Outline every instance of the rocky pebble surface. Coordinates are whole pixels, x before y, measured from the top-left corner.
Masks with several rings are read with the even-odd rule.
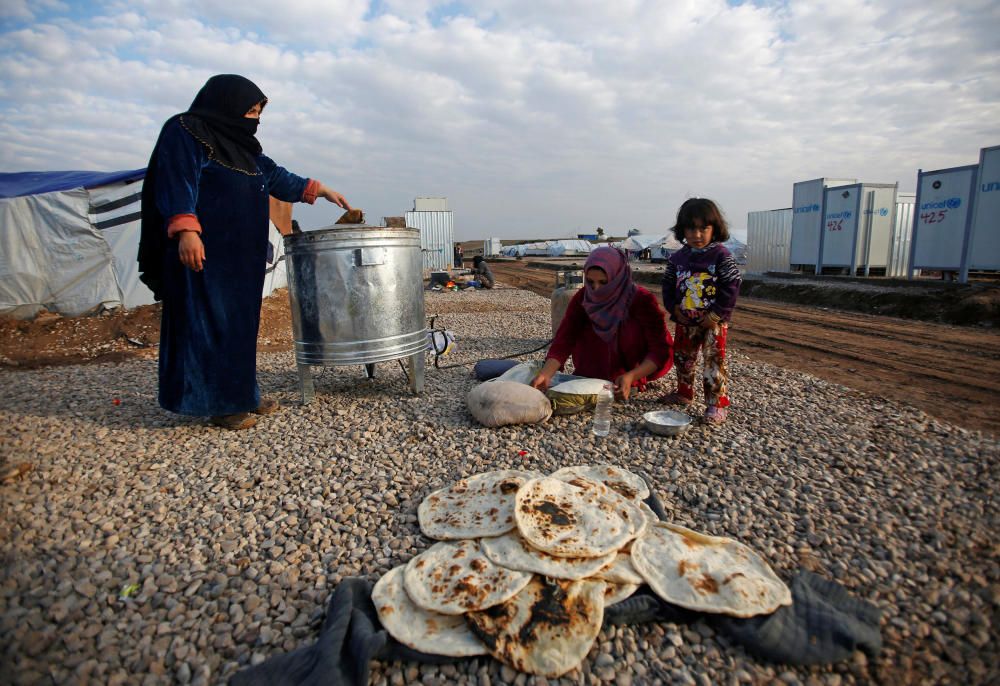
[[[379,363],[374,381],[364,380],[361,366],[316,370],[317,400],[299,405],[293,354],[276,352],[259,356],[260,385],[287,406],[246,432],[227,432],[161,411],[156,404],[155,360],[0,373],[0,441],[5,479],[0,486],[0,683],[222,683],[242,667],[314,641],[332,590],[341,579],[357,574],[374,580],[431,544],[419,532],[415,510],[425,494],[462,476],[500,468],[530,468],[548,472],[565,465],[606,461],[649,474],[674,521],[699,531],[736,538],[759,551],[786,581],[804,566],[838,582],[882,608],[884,649],[875,659],[860,653],[837,665],[796,668],[762,662],[714,633],[709,625],[660,623],[604,629],[582,667],[556,681],[521,674],[487,657],[438,666],[375,662],[372,684],[731,684],[998,683],[1000,583],[997,494],[1000,445],[988,436],[935,421],[917,410],[736,355],[731,360],[733,408],[728,423],[717,429],[698,424],[680,438],[653,437],[639,423],[669,380],[616,409],[611,435],[592,437],[589,416],[554,417],[542,425],[487,429],[476,425],[464,407],[464,396],[475,384],[468,366],[428,370],[424,395],[410,396],[400,365]],[[544,344],[549,330],[549,301],[527,292],[500,288],[492,292],[428,293],[426,311],[458,336],[457,348],[441,366],[509,354]]]

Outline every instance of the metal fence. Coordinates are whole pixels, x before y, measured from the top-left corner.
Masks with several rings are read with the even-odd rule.
[[[787,208],[774,210],[749,212],[747,222],[747,250],[748,258],[746,272],[758,274],[770,271],[788,271],[790,267],[790,247],[793,219],[793,209]]]
[[[453,216],[451,211],[408,211],[405,215],[406,226],[420,229],[421,252],[423,263],[423,269],[436,271],[452,269],[454,265],[454,235]]]

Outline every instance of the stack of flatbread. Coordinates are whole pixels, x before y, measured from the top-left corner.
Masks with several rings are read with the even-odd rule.
[[[747,547],[730,539],[703,535],[677,525],[661,522],[643,501],[650,495],[644,479],[628,471],[611,465],[565,467],[548,476],[534,472],[506,470],[474,475],[428,495],[417,509],[421,532],[439,542],[378,580],[371,596],[384,628],[402,644],[423,652],[458,657],[488,654],[518,670],[548,677],[559,677],[579,665],[590,650],[602,626],[605,607],[623,601],[645,583],[664,600],[686,608],[743,617],[765,614],[791,602],[790,592],[761,557]]]

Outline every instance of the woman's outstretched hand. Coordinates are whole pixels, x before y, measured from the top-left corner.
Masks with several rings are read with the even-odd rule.
[[[195,272],[199,272],[203,270],[203,264],[206,259],[204,245],[198,233],[194,231],[182,231],[179,236],[179,245],[178,249],[180,262]]]
[[[532,387],[544,392],[549,389],[551,382],[551,376],[547,376],[543,373],[539,373],[530,383]]]
[[[561,366],[557,360],[551,358],[547,358],[540,371],[530,383],[532,387],[544,392],[548,390],[551,384],[552,379]]]
[[[321,183],[319,183],[319,187],[317,190],[317,197],[322,197],[346,210],[350,210],[352,209],[343,195],[338,192],[333,190]]]
[[[627,401],[629,397],[634,379],[635,378],[633,372],[626,372],[618,377],[614,382],[613,390],[616,397],[623,401]]]

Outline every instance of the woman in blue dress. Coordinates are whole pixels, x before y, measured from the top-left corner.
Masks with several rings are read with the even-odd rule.
[[[141,278],[163,304],[159,354],[159,400],[161,407],[178,414],[210,417],[213,424],[234,430],[252,427],[258,415],[278,410],[276,401],[261,397],[256,377],[256,348],[269,233],[269,195],[288,202],[310,202],[320,196],[345,209],[351,209],[344,197],[315,180],[292,174],[264,155],[255,135],[267,98],[253,82],[239,75],[218,75],[208,79],[186,112],[173,116],[164,124],[148,165],[142,196],[142,234],[138,256]]]

